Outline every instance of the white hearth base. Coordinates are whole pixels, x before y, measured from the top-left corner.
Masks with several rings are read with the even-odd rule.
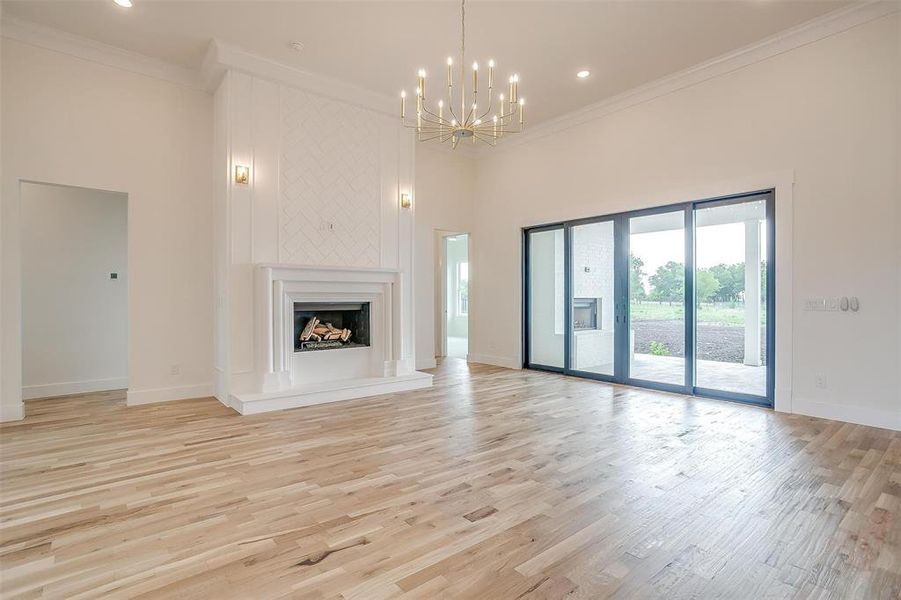
[[[267,392],[232,395],[230,399],[230,406],[243,415],[247,415],[292,408],[400,392],[431,387],[433,375],[426,373],[415,371],[413,373],[390,377],[375,377],[311,383],[300,387]]]

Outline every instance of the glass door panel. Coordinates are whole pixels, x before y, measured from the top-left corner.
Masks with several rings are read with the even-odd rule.
[[[528,335],[528,364],[563,369],[565,360],[565,352],[564,237],[564,229],[560,228],[532,231],[527,234],[528,315],[527,319]]]
[[[699,388],[767,397],[767,341],[767,216],[766,199],[740,202],[701,204],[695,210],[695,304],[696,308],[695,333],[696,345],[695,386]]]
[[[614,221],[610,220],[571,226],[571,321],[570,370],[613,377],[615,373],[615,301],[614,297],[615,247]]]
[[[629,278],[629,329],[628,338],[629,378],[639,380],[677,386],[690,385],[686,382],[685,305],[685,210],[681,210],[629,217],[629,254],[628,258]]]

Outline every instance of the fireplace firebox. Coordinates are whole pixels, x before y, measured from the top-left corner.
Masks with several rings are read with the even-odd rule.
[[[294,352],[305,352],[370,346],[370,303],[334,302],[294,302]]]
[[[598,317],[601,302],[601,298],[575,298],[573,302],[572,314],[574,330],[594,330],[601,329]]]

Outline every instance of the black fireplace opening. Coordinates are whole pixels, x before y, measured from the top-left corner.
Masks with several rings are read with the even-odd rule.
[[[574,298],[572,314],[574,330],[593,330],[600,329],[598,318],[600,298]]]
[[[294,302],[294,352],[304,352],[370,346],[370,303],[334,302]]]

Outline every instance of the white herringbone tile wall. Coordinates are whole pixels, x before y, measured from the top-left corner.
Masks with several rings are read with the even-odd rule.
[[[380,258],[380,167],[379,118],[369,111],[281,85],[281,125],[279,238],[279,261],[286,264],[361,267],[378,267]]]

